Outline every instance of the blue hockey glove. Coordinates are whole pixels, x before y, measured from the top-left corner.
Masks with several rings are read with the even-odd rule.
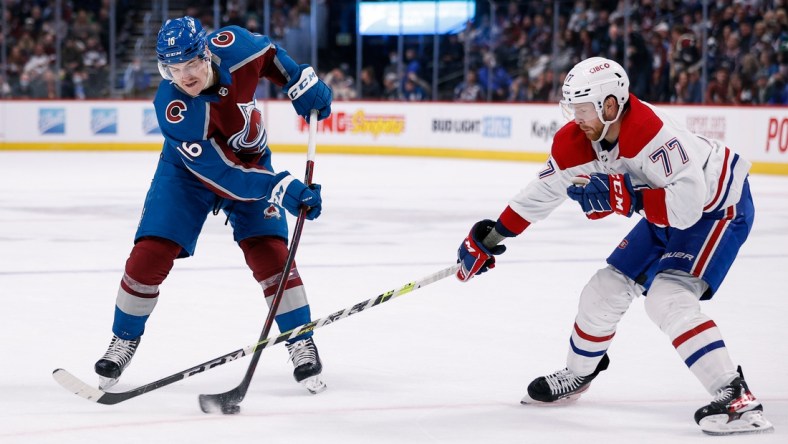
[[[313,184],[308,187],[304,185],[301,181],[293,181],[288,188],[283,201],[283,206],[294,215],[298,215],[302,205],[308,207],[306,215],[306,220],[315,220],[321,213],[322,209],[321,186],[318,184]]]
[[[640,205],[639,198],[632,185],[628,174],[614,174],[610,175],[599,173],[594,173],[589,176],[579,176],[572,179],[574,185],[567,188],[567,193],[570,198],[578,202],[588,218],[595,219],[604,217],[614,212],[630,217]]]
[[[331,113],[332,91],[330,87],[320,80],[312,67],[305,64],[299,65],[299,71],[298,75],[292,77],[290,81],[283,87],[283,91],[288,95],[297,113],[308,121],[310,117],[310,111],[314,109],[318,110],[318,120],[322,120],[328,117]]]
[[[297,216],[302,206],[308,207],[306,218],[309,220],[315,220],[321,213],[322,209],[321,186],[318,184],[313,184],[308,187],[302,182],[296,179],[287,172],[283,172],[276,175],[280,180],[274,187],[271,194],[272,196],[269,201],[280,205],[293,215]]]
[[[506,246],[500,244],[488,249],[482,242],[495,226],[497,222],[490,220],[483,220],[474,224],[469,234],[460,246],[457,253],[458,257],[457,262],[461,265],[456,275],[461,282],[466,282],[476,275],[481,274],[495,267],[495,259],[494,255],[499,255],[505,252]]]

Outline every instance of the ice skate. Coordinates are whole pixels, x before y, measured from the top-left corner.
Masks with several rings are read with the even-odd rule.
[[[95,363],[95,371],[99,376],[99,388],[105,390],[115,385],[120,377],[122,373],[129,364],[136,351],[141,339],[129,340],[125,340],[113,335],[108,349],[102,358]]]
[[[306,339],[286,344],[291,359],[295,368],[293,373],[295,380],[303,385],[310,393],[315,394],[324,391],[327,387],[320,378],[322,370],[322,364],[316,347],[311,337]]]
[[[585,376],[576,376],[568,367],[549,375],[537,378],[530,383],[527,389],[527,394],[521,401],[522,404],[551,404],[555,405],[568,403],[577,399],[588,389],[592,380],[602,371],[607,369],[609,364],[609,357],[605,354],[592,374]]]
[[[749,390],[740,367],[737,368],[739,376],[726,386],[720,389],[712,402],[696,411],[695,420],[703,432],[712,435],[724,435],[773,432],[773,425],[763,417],[763,408],[761,404]]]

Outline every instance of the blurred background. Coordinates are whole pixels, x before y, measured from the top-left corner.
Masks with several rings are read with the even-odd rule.
[[[629,70],[632,92],[649,102],[687,104],[779,105],[788,103],[788,17],[784,0],[560,0],[546,1],[486,0],[434,1],[311,0],[0,0],[2,19],[0,57],[0,96],[4,99],[76,99],[117,98],[151,99],[161,79],[156,68],[155,37],[164,19],[188,15],[199,18],[208,31],[235,24],[269,36],[300,63],[311,63],[334,91],[334,100],[355,100],[525,102],[554,102],[559,100],[562,79],[574,63],[591,56],[604,56],[618,61]],[[279,97],[280,91],[261,80],[259,97]]]

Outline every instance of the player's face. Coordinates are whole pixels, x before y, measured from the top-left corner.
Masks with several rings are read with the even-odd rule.
[[[595,107],[592,103],[579,103],[570,105],[574,115],[573,119],[588,138],[593,141],[598,140],[601,135],[605,125],[600,120]]]
[[[208,86],[207,84],[209,75],[210,63],[209,59],[203,59],[197,57],[186,62],[170,65],[168,65],[168,69],[173,81],[182,89],[187,93],[193,96],[197,96],[200,92]]]

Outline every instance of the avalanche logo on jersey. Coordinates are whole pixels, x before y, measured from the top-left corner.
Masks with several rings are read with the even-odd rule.
[[[281,214],[278,207],[274,204],[270,204],[264,211],[264,218],[267,219],[273,219],[271,218],[279,219],[281,218]]]
[[[183,114],[187,109],[186,104],[181,100],[173,100],[167,105],[165,113],[166,120],[171,123],[175,124],[181,122],[184,118]]]
[[[256,103],[256,99],[250,102],[242,104],[237,104],[244,119],[244,125],[242,129],[230,137],[227,143],[235,152],[251,153],[255,154],[261,152],[265,144],[267,138],[262,119],[262,114]]]
[[[210,41],[214,46],[219,47],[227,47],[233,44],[235,40],[235,37],[233,33],[229,31],[222,31],[212,38]]]

